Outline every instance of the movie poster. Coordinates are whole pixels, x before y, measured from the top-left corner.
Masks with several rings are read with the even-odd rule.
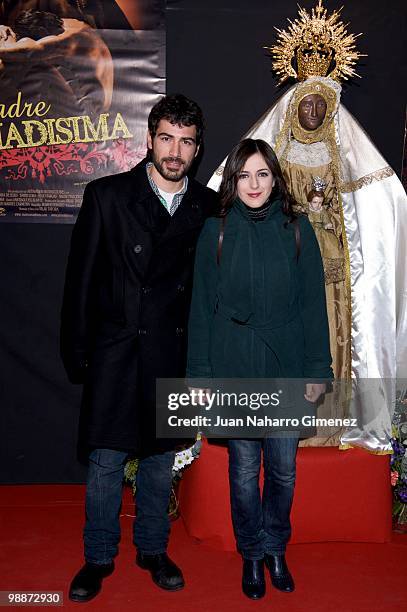
[[[146,148],[147,116],[152,106],[165,91],[165,49],[164,0],[2,0],[0,4],[0,222],[74,223],[79,209],[85,184],[98,177],[129,170],[145,156]]]

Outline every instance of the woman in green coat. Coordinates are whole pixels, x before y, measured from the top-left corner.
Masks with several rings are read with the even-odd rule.
[[[201,233],[197,248],[190,318],[187,377],[191,379],[230,378],[307,378],[309,382],[304,387],[306,401],[314,403],[325,390],[323,380],[332,378],[323,266],[317,240],[306,216],[296,218],[292,211],[293,200],[287,190],[277,158],[269,145],[261,140],[245,139],[233,149],[226,164],[220,189],[220,217],[208,219]],[[295,480],[295,461],[299,434],[294,432],[285,436],[229,440],[229,472],[233,524],[238,548],[243,558],[242,592],[254,600],[265,595],[264,562],[270,572],[273,586],[287,592],[294,590],[294,583],[285,561],[285,549],[291,533],[290,516]],[[262,498],[258,487],[262,448],[264,457],[264,485]]]

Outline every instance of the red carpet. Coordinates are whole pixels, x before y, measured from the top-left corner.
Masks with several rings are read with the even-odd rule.
[[[407,535],[395,535],[390,543],[340,543],[294,544],[289,546],[287,557],[296,580],[297,590],[292,594],[282,594],[272,588],[268,581],[266,599],[253,603],[242,595],[240,589],[241,562],[237,553],[214,550],[198,543],[187,536],[181,519],[174,523],[170,547],[170,553],[183,569],[187,584],[183,592],[167,593],[159,589],[152,583],[148,574],[134,565],[134,551],[131,541],[131,518],[124,515],[133,513],[133,508],[126,493],[122,520],[123,534],[115,573],[105,580],[102,593],[89,604],[73,604],[67,598],[67,589],[70,579],[82,563],[81,535],[83,516],[83,487],[66,485],[42,486],[0,486],[0,522],[2,545],[0,555],[0,590],[64,591],[64,610],[104,610],[148,612],[194,612],[239,612],[248,610],[286,612],[385,612],[395,609],[407,609]]]

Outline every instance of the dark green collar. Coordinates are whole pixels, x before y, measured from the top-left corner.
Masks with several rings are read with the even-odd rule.
[[[271,205],[264,220],[261,222],[265,222],[269,220],[276,214],[282,211],[282,202],[280,197],[273,197],[271,203]],[[251,222],[250,214],[248,210],[246,205],[237,197],[234,202],[232,208],[238,213]]]

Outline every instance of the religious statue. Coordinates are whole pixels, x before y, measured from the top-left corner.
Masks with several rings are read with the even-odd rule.
[[[278,30],[278,43],[269,48],[273,58],[273,66],[281,82],[291,77],[299,81],[276,102],[244,136],[267,141],[274,149],[279,159],[287,184],[298,205],[298,211],[307,212],[314,227],[324,263],[333,370],[336,379],[344,381],[379,380],[395,381],[396,376],[407,378],[407,272],[405,246],[407,242],[407,200],[401,183],[362,128],[340,102],[341,92],[340,80],[355,76],[354,65],[361,54],[355,50],[355,35],[349,34],[337,11],[328,16],[321,0],[310,13],[300,7],[299,17],[292,22],[287,30]],[[384,385],[383,389],[373,384],[374,392],[365,383],[363,392],[350,410],[358,415],[358,426],[323,439],[318,435],[316,444],[339,444],[343,447],[361,446],[377,452],[390,452],[391,415],[396,385]],[[335,395],[335,391],[326,396],[324,407],[330,416],[340,416],[348,411],[341,393]],[[321,206],[308,197],[315,188],[316,176],[324,185]],[[210,180],[209,187],[218,188],[223,170],[223,163]]]

